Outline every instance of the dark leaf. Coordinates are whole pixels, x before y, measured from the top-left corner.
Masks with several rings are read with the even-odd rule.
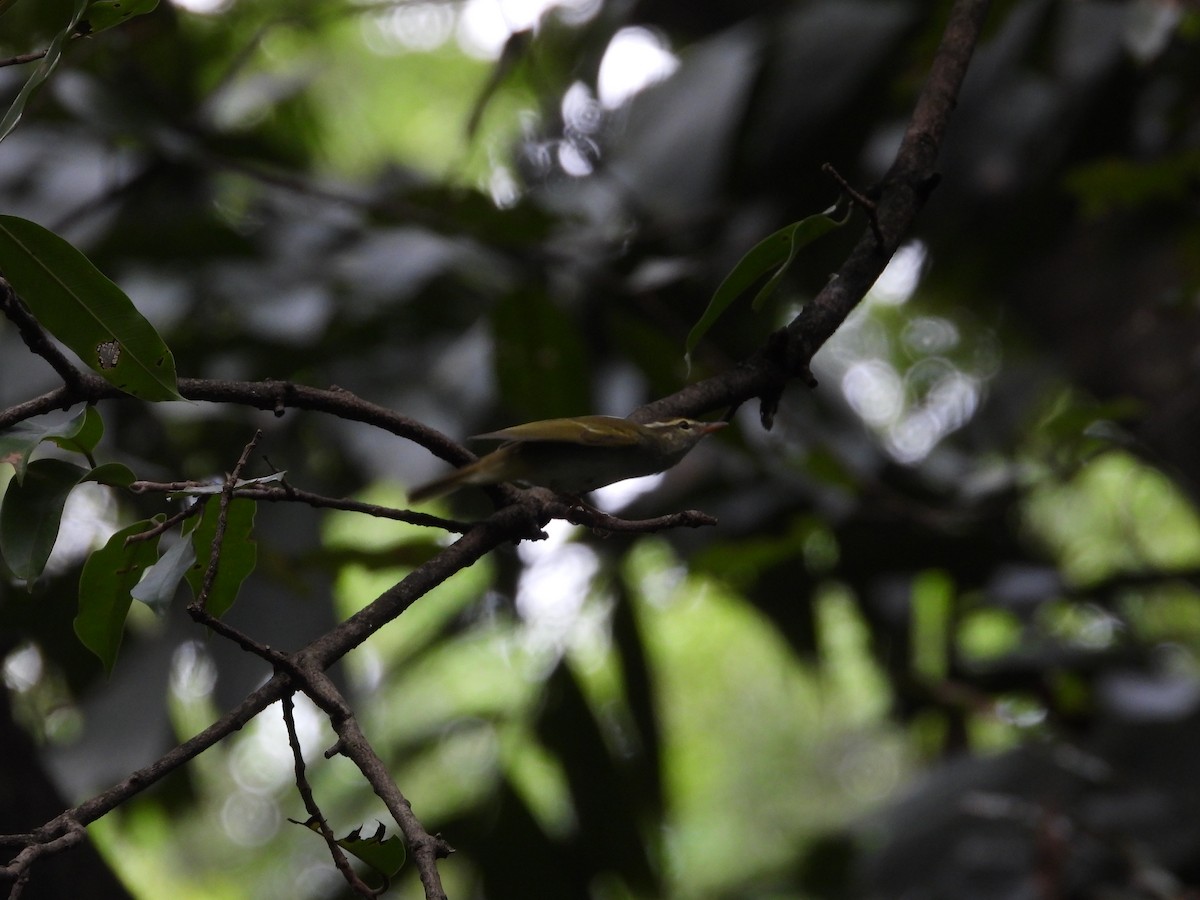
[[[85,364],[121,390],[145,400],[179,400],[174,360],[166,344],[120,288],[102,274],[87,258],[66,241],[34,222],[11,216],[0,216],[0,270],[42,326],[69,347]]]
[[[220,617],[232,606],[242,583],[256,567],[257,547],[252,535],[256,504],[251,501],[235,498],[228,504],[225,531],[219,551],[217,574],[204,607],[213,616]],[[206,506],[199,524],[192,533],[190,538],[195,550],[195,560],[186,576],[194,595],[199,599],[206,569],[210,563],[219,512],[219,503],[210,500]]]
[[[79,611],[74,623],[75,631],[81,642],[101,659],[107,674],[111,674],[122,641],[125,621],[132,598],[131,593],[147,568],[154,564],[157,558],[158,537],[148,540],[127,543],[127,538],[147,530],[157,524],[154,520],[143,520],[118,531],[102,548],[91,555],[84,566],[79,585]]]
[[[57,539],[63,510],[69,494],[87,474],[87,470],[59,459],[40,459],[28,464],[22,481],[14,478],[5,494],[0,511],[0,553],[15,575],[29,582],[36,580],[42,572]]]
[[[834,206],[822,213],[810,216],[789,225],[766,237],[746,253],[718,287],[704,313],[687,337],[685,358],[690,360],[691,353],[729,306],[759,280],[770,273],[767,280],[755,295],[752,306],[757,311],[773,293],[794,261],[799,250],[849,220],[848,214],[840,219],[833,218]]]
[[[404,843],[399,836],[394,835],[385,839],[385,826],[380,822],[372,836],[364,838],[361,834],[361,826],[342,838],[334,839],[338,846],[373,868],[389,879],[399,872],[406,860],[406,849]],[[305,822],[289,819],[293,824],[301,825],[320,835],[320,825],[314,817]]]
[[[29,101],[37,90],[49,77],[57,67],[61,60],[65,43],[75,32],[79,21],[87,4],[87,0],[76,0],[73,14],[71,19],[62,30],[55,35],[42,58],[36,65],[32,73],[0,122],[0,142],[9,135],[19,122]],[[7,4],[0,11],[1,15],[7,8]]]
[[[90,406],[66,422],[47,423],[43,422],[23,422],[0,434],[0,462],[9,462],[15,467],[15,477],[18,482],[23,480],[30,455],[44,441],[50,441],[62,448],[90,455],[103,433],[103,423],[96,408]]]

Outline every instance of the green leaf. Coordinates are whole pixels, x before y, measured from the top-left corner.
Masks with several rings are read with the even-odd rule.
[[[71,491],[87,473],[86,469],[60,459],[40,459],[27,464],[24,480],[10,482],[0,509],[0,553],[16,576],[28,582],[34,581],[43,571],[57,538],[64,505]]]
[[[90,456],[104,434],[104,425],[101,416],[94,406],[88,406],[80,415],[71,420],[71,424],[78,422],[78,427],[71,433],[48,434],[46,438],[62,449]]]
[[[0,216],[0,270],[42,326],[69,347],[83,362],[116,387],[141,399],[154,401],[182,399],[177,390],[174,359],[162,339],[124,293],[71,244],[34,222],[11,216]]]
[[[179,585],[195,561],[195,553],[192,541],[188,537],[178,541],[151,566],[145,572],[142,578],[131,591],[131,596],[147,605],[158,614],[164,614],[175,596]]]
[[[253,523],[257,504],[251,501],[235,498],[229,503],[224,537],[220,550],[217,575],[205,605],[206,610],[215,617],[220,617],[233,605],[241,584],[254,569],[256,562],[256,544],[252,537]],[[205,572],[211,556],[213,539],[219,514],[219,504],[215,501],[207,503],[199,524],[192,533],[191,538],[195,552],[195,561],[186,576],[195,596],[199,599]]]
[[[158,6],[158,0],[97,0],[88,5],[85,13],[78,24],[77,29],[80,34],[93,35],[121,24],[134,16],[146,14],[153,11]]]
[[[84,411],[67,421],[50,423],[24,422],[0,433],[0,463],[6,462],[14,465],[16,481],[23,480],[30,455],[44,441],[50,440],[64,449],[90,455],[103,433],[103,422],[94,407],[87,407]]]
[[[136,474],[126,466],[119,463],[106,463],[92,469],[82,480],[117,487],[128,487],[136,478]]]
[[[361,837],[362,826],[342,838],[334,840],[340,847],[390,879],[400,870],[406,860],[406,849],[403,841],[395,835],[384,840],[385,826],[380,822],[374,834],[366,838]],[[289,819],[294,824],[300,825],[320,835],[320,825],[314,817],[305,822]]]
[[[93,482],[126,488],[135,478],[134,473],[122,464],[110,463],[89,470],[60,459],[48,458],[33,461],[24,467],[24,478],[11,481],[0,509],[0,553],[17,576],[27,581],[33,581],[41,574],[57,539],[64,507],[71,491],[81,482]]]
[[[90,555],[84,566],[79,585],[79,611],[74,621],[74,629],[81,642],[101,660],[107,674],[111,674],[123,636],[125,620],[132,600],[131,593],[146,569],[156,562],[159,536],[143,541],[126,543],[127,538],[148,530],[163,520],[160,516],[153,520],[140,521],[118,532],[99,550]]]
[[[691,353],[716,321],[733,302],[764,276],[771,273],[768,279],[755,295],[752,306],[757,311],[775,290],[794,261],[799,250],[849,220],[849,212],[839,220],[833,217],[835,206],[786,226],[765,238],[746,253],[718,287],[704,313],[687,336],[685,358],[690,363]]]
[[[70,21],[51,41],[45,54],[36,66],[0,122],[0,142],[9,135],[19,122],[30,99],[37,90],[49,77],[60,62],[65,43],[74,33],[87,4],[87,0],[76,0],[74,12]]]

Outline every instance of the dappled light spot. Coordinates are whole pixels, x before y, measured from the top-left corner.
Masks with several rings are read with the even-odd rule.
[[[262,846],[270,842],[278,830],[281,820],[279,809],[273,801],[267,798],[246,792],[237,792],[228,796],[222,806],[220,816],[221,827],[230,840],[241,846]]]
[[[517,551],[525,566],[518,585],[515,604],[524,626],[523,641],[530,652],[553,663],[571,646],[595,642],[604,626],[603,617],[589,616],[585,608],[591,582],[599,569],[599,562],[594,551],[588,547],[570,540],[575,529],[563,522],[553,522],[545,529],[549,537],[546,541],[521,544]]]
[[[907,302],[916,291],[928,255],[925,245],[919,241],[912,241],[899,248],[873,286],[869,295],[871,300],[887,305],[901,305]]]
[[[867,423],[876,426],[882,426],[895,420],[903,406],[902,382],[899,375],[891,365],[881,360],[864,360],[853,365],[847,370],[842,379],[843,394],[854,411]]]
[[[174,6],[192,13],[203,15],[216,15],[228,9],[233,4],[233,0],[170,0]]]
[[[909,463],[917,462],[927,456],[934,447],[939,436],[939,430],[936,418],[927,410],[919,410],[905,417],[887,430],[885,445],[891,455],[899,461]]]
[[[37,684],[41,678],[44,667],[42,653],[35,644],[26,643],[11,652],[4,658],[2,667],[4,686],[13,691],[25,691]]]
[[[670,76],[679,67],[679,59],[671,52],[665,39],[657,33],[643,27],[630,27],[619,30],[611,40],[600,65],[598,83],[600,102],[609,109],[616,109],[641,90]]]
[[[521,196],[521,186],[514,176],[513,172],[508,166],[498,165],[491,169],[488,180],[488,189],[492,200],[499,209],[509,209],[516,205]]]
[[[596,100],[588,86],[582,82],[576,81],[565,92],[561,105],[561,111],[564,123],[567,128],[578,133],[590,135],[600,131],[605,121],[604,111]]]
[[[68,570],[106,541],[118,530],[117,519],[119,511],[110,487],[94,483],[84,483],[77,486],[71,493],[66,502],[57,540],[46,566],[46,574],[55,574]]]
[[[918,316],[905,325],[900,338],[909,350],[922,356],[937,353],[943,353],[957,346],[960,338],[958,327],[948,319],[938,316]]]
[[[967,425],[978,411],[986,384],[998,369],[995,333],[971,328],[950,314],[915,315],[903,322],[897,321],[895,309],[914,298],[928,266],[929,254],[923,242],[913,240],[895,254],[866,297],[817,359],[818,378],[839,380],[844,398],[856,415],[873,430],[883,450],[896,461],[911,466],[927,458],[947,436]]]
[[[557,153],[557,158],[560,168],[568,175],[575,177],[581,177],[592,173],[594,165],[588,154],[585,150],[588,142],[564,141],[558,144]]]
[[[189,640],[179,645],[172,655],[169,684],[172,696],[185,702],[200,701],[210,697],[217,681],[217,671],[215,663],[205,644],[198,640]]]
[[[599,489],[592,494],[592,499],[598,508],[611,514],[616,514],[642,496],[652,492],[659,486],[665,477],[662,472],[637,478],[624,480]]]
[[[600,0],[468,0],[460,13],[457,30],[457,41],[461,50],[468,55],[484,59],[495,59],[500,56],[509,37],[515,33],[534,29],[543,15],[551,10],[566,24],[579,25],[594,17],[600,8]]]
[[[399,4],[383,9],[370,18],[370,26],[364,33],[372,50],[383,54],[409,51],[426,52],[433,51],[447,42],[455,31],[455,15],[453,9],[445,3],[426,2]]]
[[[886,440],[889,451],[899,462],[913,463],[923,459],[942,439],[968,422],[978,406],[979,391],[977,380],[953,369],[949,374],[937,381],[923,396],[923,402],[888,429]]]

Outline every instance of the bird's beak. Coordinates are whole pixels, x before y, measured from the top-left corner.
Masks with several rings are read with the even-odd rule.
[[[729,423],[725,421],[715,421],[717,422],[705,423],[701,430],[704,435],[710,434],[725,428]]]

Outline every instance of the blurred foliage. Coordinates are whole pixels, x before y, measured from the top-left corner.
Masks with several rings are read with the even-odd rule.
[[[355,651],[336,672],[418,816],[459,851],[441,865],[451,897],[1177,897],[1200,884],[1200,724],[1199,459],[1200,231],[1195,214],[1200,17],[1183,3],[1013,0],[996,4],[953,121],[940,184],[909,245],[814,363],[819,389],[790,391],[769,434],[748,407],[650,492],[604,491],[599,501],[633,516],[698,506],[719,516],[718,528],[639,539],[554,528],[546,541],[500,551],[443,585]],[[903,0],[714,3],[562,3],[533,19],[519,3],[240,1],[203,14],[174,3],[67,45],[63,61],[0,148],[0,213],[31,218],[80,247],[166,338],[182,376],[334,383],[460,437],[547,415],[624,412],[683,383],[683,342],[721,281],[760,239],[838,199],[822,162],[865,189],[885,171],[950,5]],[[64,533],[33,591],[0,581],[0,634],[12,711],[65,800],[91,795],[202,728],[267,676],[255,659],[197,633],[178,605],[160,618],[135,605],[111,680],[71,631],[82,557],[130,522],[173,510],[151,498],[98,487],[67,503]],[[334,897],[344,889],[318,842],[283,820],[303,817],[281,720],[274,710],[88,830],[133,894],[190,897]],[[444,466],[392,436],[316,413],[275,415],[219,404],[106,402],[96,457],[160,481],[220,476],[259,426],[265,433],[246,478],[284,470],[298,488],[400,505],[402,490]],[[439,533],[355,515],[262,505],[254,518],[258,561],[228,619],[274,648],[298,647],[372,600],[443,544]],[[816,292],[865,226],[860,217],[804,250],[776,288],[776,319],[728,311],[694,350],[693,377],[728,369]],[[339,835],[387,817],[346,760],[321,757],[333,733],[303,702],[296,712],[317,799]],[[4,55],[38,51],[70,19],[72,3],[19,0],[0,19]],[[0,404],[7,408],[57,384],[0,323]],[[50,800],[0,804],[5,832],[30,829],[56,810]],[[487,511],[483,494],[466,490],[444,509],[466,519]],[[653,64],[670,77],[627,100],[629,81]],[[0,67],[3,100],[17,96],[28,67]],[[407,868],[393,893],[421,896]],[[35,784],[17,764],[4,777]]]

